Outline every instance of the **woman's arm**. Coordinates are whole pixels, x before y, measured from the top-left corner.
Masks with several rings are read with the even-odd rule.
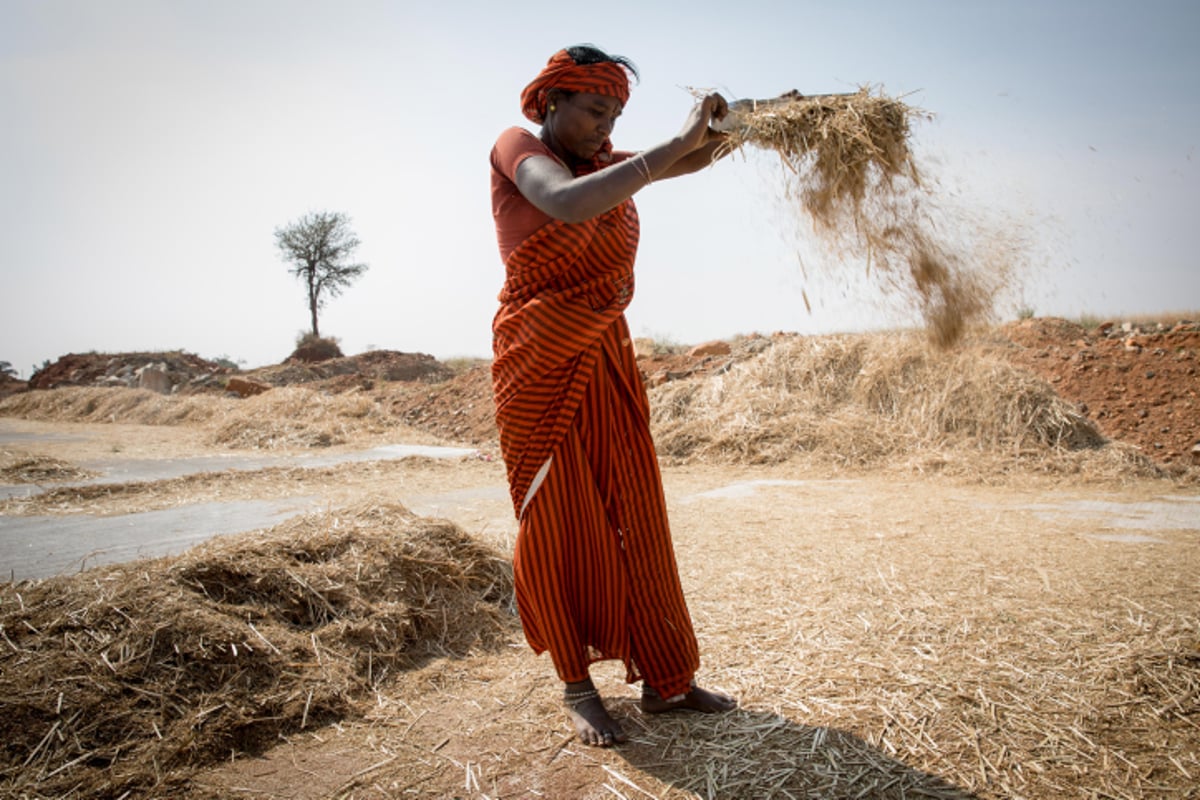
[[[719,140],[709,128],[710,120],[722,118],[727,111],[727,104],[719,94],[710,94],[693,107],[682,131],[676,137],[633,156],[615,165],[584,176],[576,177],[561,163],[547,156],[535,156],[525,159],[517,169],[515,178],[518,189],[536,207],[553,218],[572,223],[588,220],[620,204],[654,180],[695,172],[710,162]]]
[[[726,134],[714,132],[709,141],[704,145],[681,158],[667,168],[663,173],[654,176],[655,180],[669,179],[697,172],[729,154],[730,150],[724,147]]]

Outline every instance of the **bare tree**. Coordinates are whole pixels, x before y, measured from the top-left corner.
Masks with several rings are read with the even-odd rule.
[[[275,231],[276,242],[284,260],[292,265],[289,271],[306,284],[313,336],[319,338],[318,313],[325,303],[327,297],[336,297],[368,268],[367,264],[347,263],[360,242],[349,226],[350,219],[342,213],[313,212]]]

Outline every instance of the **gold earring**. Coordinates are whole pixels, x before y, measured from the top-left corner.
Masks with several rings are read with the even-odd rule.
[[[549,111],[553,112],[554,111],[556,110],[556,106],[552,104],[549,107]]]

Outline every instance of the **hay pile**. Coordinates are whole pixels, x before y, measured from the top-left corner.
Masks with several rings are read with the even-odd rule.
[[[145,389],[134,389],[123,387],[62,387],[51,390],[34,391],[13,395],[0,401],[0,415],[33,420],[164,425],[202,424],[216,416],[223,404],[223,398],[210,395],[167,395]]]
[[[1067,453],[1097,449],[1107,443],[1095,426],[1042,380],[976,348],[952,352],[929,347],[919,336],[903,333],[784,338],[752,358],[734,363],[725,371],[698,380],[667,383],[650,390],[654,436],[661,456],[673,459],[759,464],[783,462],[799,454],[811,454],[841,466],[864,467],[896,463],[945,465],[948,453],[970,453],[959,469],[1003,471],[1008,463],[1057,459]],[[1132,456],[1104,446],[1120,463],[1118,471],[1130,471]],[[1139,468],[1155,472],[1148,461]]]
[[[357,393],[330,395],[300,387],[282,387],[244,400],[237,405],[224,407],[226,414],[216,422],[210,443],[235,448],[258,449],[275,449],[283,447],[324,447],[346,443],[358,436],[382,433],[398,427],[398,421],[384,410],[381,405],[369,396]]]
[[[155,786],[160,794],[188,768],[268,746],[280,735],[344,717],[390,674],[438,657],[463,655],[504,641],[511,632],[511,572],[508,562],[446,521],[418,518],[399,506],[363,506],[297,518],[270,530],[216,539],[177,558],[132,563],[29,584],[0,584],[0,716],[4,731],[0,762],[0,794],[31,797],[117,797]]]
[[[787,95],[772,101],[733,106],[727,144],[731,150],[751,146],[777,153],[784,168],[784,194],[812,221],[814,232],[840,266],[865,260],[870,274],[888,294],[916,307],[924,318],[932,340],[944,348],[956,343],[971,324],[991,317],[996,294],[1011,280],[1011,262],[1017,258],[1020,246],[1012,232],[982,234],[977,221],[956,219],[942,206],[918,170],[909,142],[913,121],[929,115],[898,100],[863,87],[857,93],[808,97]]]
[[[95,473],[56,458],[44,456],[34,456],[30,457],[16,456],[7,452],[0,452],[0,484],[38,484],[48,482],[61,482],[92,477]]]
[[[212,395],[165,395],[142,389],[86,387],[64,387],[53,390],[23,393],[0,401],[0,415],[36,420],[155,425],[188,425],[209,427],[208,443],[224,447],[250,449],[316,448],[333,446],[394,430],[403,424],[382,405],[369,395],[353,392],[331,395],[307,387],[281,387],[244,400]]]

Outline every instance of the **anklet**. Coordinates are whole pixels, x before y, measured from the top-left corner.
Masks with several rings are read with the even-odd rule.
[[[600,697],[599,693],[597,689],[593,688],[574,692],[564,692],[564,701],[569,707],[574,708],[585,702]]]
[[[681,694],[665,699],[652,687],[643,685],[643,696],[651,697],[661,700],[669,704],[674,704],[682,701],[686,699],[687,693]],[[693,689],[695,685],[693,682]]]

